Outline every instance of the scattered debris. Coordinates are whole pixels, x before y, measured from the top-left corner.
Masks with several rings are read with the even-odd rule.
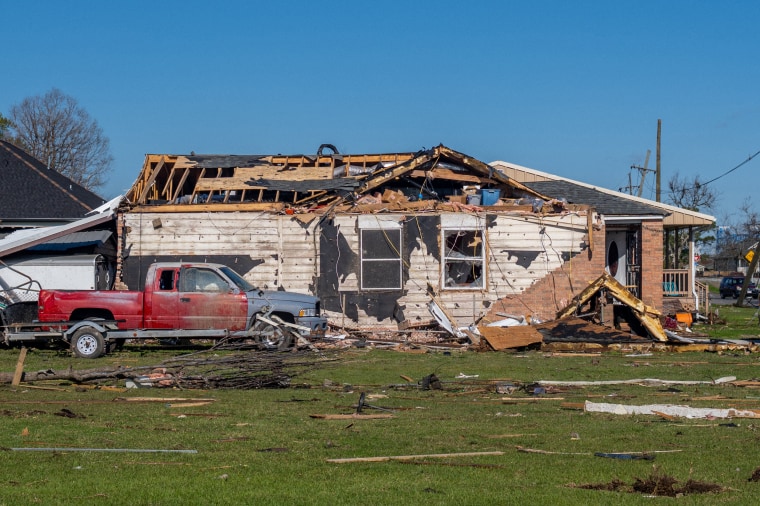
[[[727,383],[733,383],[737,378],[734,376],[729,376],[710,381],[676,380],[666,380],[649,378],[622,380],[577,381],[557,381],[541,380],[537,381],[538,384],[548,386],[569,386],[574,387],[593,386],[629,384],[648,386],[683,385],[715,385]]]
[[[78,384],[87,383],[97,384],[110,380],[128,380],[141,386],[164,387],[179,387],[185,389],[236,389],[281,388],[289,386],[292,378],[303,371],[333,360],[321,354],[317,355],[308,351],[293,351],[286,353],[250,350],[245,352],[219,355],[212,348],[201,352],[171,358],[158,365],[135,367],[105,367],[83,370],[46,370],[24,373],[23,381],[27,382],[49,380],[67,380]],[[9,383],[13,380],[10,374],[0,372],[0,383]]]
[[[435,374],[431,374],[421,379],[419,383],[422,390],[438,390],[442,389],[442,383]]]
[[[34,447],[30,447],[28,448],[8,448],[12,451],[31,452],[101,452],[124,453],[173,453],[198,454],[198,450],[176,449],[135,449],[113,448],[87,448],[65,447],[54,447],[50,448]]]
[[[23,369],[25,360],[27,353],[27,347],[22,347],[18,358],[15,371],[11,382],[12,386],[19,386],[23,373]]]
[[[616,458],[626,458],[617,456],[627,455],[634,456],[642,456],[647,455],[652,456],[659,453],[677,453],[683,450],[655,450],[643,452],[612,452],[614,453],[598,452],[594,453],[590,452],[562,452],[548,451],[539,449],[527,448],[519,445],[515,447],[518,452],[550,455],[586,455],[591,456],[591,455],[603,457]]]
[[[83,415],[79,415],[66,408],[62,408],[59,412],[54,413],[55,416],[59,416],[69,418],[87,418]]]
[[[506,349],[527,347],[533,345],[540,345],[543,341],[543,335],[533,326],[525,325],[503,326],[478,326],[478,330],[483,338],[493,350],[498,351]]]
[[[651,475],[646,479],[635,478],[632,484],[628,485],[617,478],[608,483],[588,484],[568,484],[571,488],[645,494],[651,496],[679,497],[687,495],[720,492],[727,490],[722,485],[689,479],[682,485],[674,478],[660,472],[656,467]]]
[[[356,409],[356,414],[361,414],[364,407],[369,408],[387,412],[392,413],[393,410],[377,406],[371,405],[365,402],[366,398],[365,392],[361,392],[359,400]]]
[[[667,337],[664,332],[659,318],[662,314],[657,310],[647,305],[633,295],[619,282],[607,273],[603,273],[600,277],[591,283],[563,309],[557,313],[556,318],[561,319],[582,313],[598,315],[601,321],[606,321],[608,317],[604,315],[599,315],[599,311],[603,311],[607,296],[613,298],[629,310],[625,315],[619,315],[624,318],[629,315],[633,316],[646,330],[651,338],[661,341],[667,341]],[[601,305],[596,296],[603,289]],[[618,315],[613,313],[613,319],[616,326]],[[585,303],[590,303],[591,307],[583,311]],[[628,324],[633,327],[634,322],[626,319]]]
[[[351,414],[310,414],[309,416],[310,418],[331,420],[343,420],[350,419],[354,420],[365,419],[386,419],[393,418],[393,414],[374,414],[356,413]]]
[[[655,456],[651,454],[647,453],[611,453],[595,452],[594,456],[606,458],[618,459],[623,460],[654,460]]]
[[[487,451],[483,452],[457,453],[431,454],[406,455],[394,456],[362,457],[334,459],[326,459],[326,462],[343,464],[341,463],[371,462],[384,462],[394,460],[411,460],[429,458],[442,458],[465,457],[488,456],[499,456],[504,455],[504,451]]]
[[[620,415],[631,415],[636,414],[653,415],[694,419],[739,418],[760,418],[760,410],[754,410],[730,408],[695,408],[687,406],[671,405],[662,404],[642,405],[641,406],[605,403],[597,403],[586,401],[584,405],[584,411],[589,412],[593,412],[608,413]]]

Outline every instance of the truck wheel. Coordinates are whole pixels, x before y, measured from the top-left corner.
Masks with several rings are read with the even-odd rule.
[[[105,350],[105,342],[102,334],[98,331],[90,327],[83,327],[74,332],[71,338],[71,349],[75,356],[82,358],[97,358],[104,354]]]
[[[289,349],[293,345],[293,340],[288,330],[274,326],[262,321],[255,321],[253,328],[256,342],[260,344],[266,349],[283,351]]]

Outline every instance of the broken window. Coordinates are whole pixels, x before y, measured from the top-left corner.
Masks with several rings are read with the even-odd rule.
[[[478,228],[474,229],[444,229],[442,244],[444,249],[443,254],[443,281],[442,286],[446,289],[481,289],[484,285],[483,281],[485,273],[485,254],[483,230]]]
[[[402,289],[402,263],[401,259],[402,243],[402,232],[400,224],[396,221],[377,221],[374,223],[362,224],[360,219],[361,237],[361,289],[366,290]]]

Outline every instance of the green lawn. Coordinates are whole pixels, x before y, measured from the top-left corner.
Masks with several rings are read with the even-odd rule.
[[[655,471],[684,483],[690,479],[719,484],[724,491],[688,496],[689,504],[754,504],[760,500],[760,483],[747,481],[760,464],[757,450],[760,422],[750,419],[711,420],[667,419],[657,416],[586,413],[576,405],[585,401],[633,404],[681,404],[697,407],[760,408],[760,391],[744,387],[705,384],[667,387],[620,385],[557,389],[536,397],[530,384],[539,380],[612,380],[642,378],[709,381],[731,375],[747,380],[760,375],[758,355],[691,353],[628,357],[620,353],[560,357],[539,352],[517,353],[442,352],[419,354],[350,348],[324,364],[294,377],[290,389],[216,390],[137,389],[124,392],[84,389],[66,383],[46,384],[62,390],[44,390],[5,385],[0,388],[0,413],[3,425],[0,446],[7,448],[57,448],[194,450],[198,453],[157,453],[45,451],[41,452],[0,451],[4,469],[0,483],[0,504],[567,504],[653,504],[646,494],[581,489],[574,485],[643,481]],[[158,364],[170,352],[129,349],[95,361],[80,360],[52,351],[29,351],[26,371],[116,365]],[[311,418],[311,414],[348,414],[354,412],[361,392],[367,393],[367,404],[394,410],[392,419],[334,420]],[[327,459],[462,453],[500,452],[504,454],[336,464]],[[216,401],[206,406],[171,407],[178,402],[123,402],[116,397],[212,398]],[[655,460],[621,460],[593,456],[597,452],[654,452]],[[18,349],[0,349],[0,371],[13,372]],[[434,372],[442,382],[442,390],[420,390],[417,381]],[[511,397],[496,392],[496,385],[521,387]],[[554,453],[523,453],[517,446]],[[58,416],[68,409],[76,418]],[[383,414],[381,410],[365,408],[366,413]],[[462,374],[478,378],[457,379]]]

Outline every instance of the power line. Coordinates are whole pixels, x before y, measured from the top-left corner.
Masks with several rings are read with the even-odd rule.
[[[722,174],[704,183],[700,183],[699,186],[705,186],[725,176],[741,167],[750,161],[760,153],[760,149],[758,151],[751,155],[745,160],[733,168]]]

